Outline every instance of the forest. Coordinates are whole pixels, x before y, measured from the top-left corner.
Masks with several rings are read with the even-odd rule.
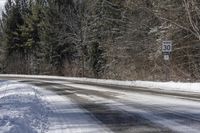
[[[167,67],[170,73],[170,79],[176,81],[195,81],[200,80],[200,0],[7,0],[0,21],[0,73],[7,74],[57,75],[65,76],[97,78],[127,80],[165,80],[165,72]],[[163,54],[161,49],[163,40],[172,40],[173,44],[173,51],[171,52],[169,64],[163,59]]]

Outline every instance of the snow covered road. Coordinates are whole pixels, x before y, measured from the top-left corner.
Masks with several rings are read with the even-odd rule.
[[[79,83],[77,81],[73,81],[49,78],[45,79],[37,78],[1,78],[3,79],[10,79],[21,82],[23,84],[13,83],[6,84],[2,82],[2,86],[0,86],[0,111],[5,113],[0,114],[0,132],[4,133],[15,133],[11,130],[21,132],[27,129],[27,133],[53,132],[66,133],[96,133],[100,132],[104,133],[108,132],[125,133],[200,133],[200,98],[198,93],[178,92],[174,93],[174,91],[162,91],[158,92],[142,88],[134,87],[129,88],[120,86],[112,86],[99,84]],[[16,108],[11,106],[15,112],[8,111],[7,104],[3,103],[16,103],[17,98],[18,103],[23,104],[23,108]],[[23,125],[24,130],[20,130],[19,126]],[[22,96],[21,92],[23,92],[23,98],[15,97],[18,96]],[[32,118],[35,122],[30,121]],[[34,117],[35,114],[38,117]],[[25,125],[22,124],[24,121]]]
[[[0,88],[0,132],[3,133],[94,133],[111,132],[109,129],[101,125],[101,122],[97,120],[88,113],[88,111],[81,108],[75,103],[70,99],[63,96],[60,96],[55,93],[51,91],[46,90],[33,86],[16,82],[2,82]]]

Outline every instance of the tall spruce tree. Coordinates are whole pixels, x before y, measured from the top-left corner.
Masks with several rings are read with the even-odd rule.
[[[73,35],[74,22],[73,22],[75,10],[74,9],[73,1],[68,0],[70,1],[61,0],[57,1],[58,0],[49,0],[48,2],[48,6],[46,10],[45,23],[45,28],[43,36],[44,42],[46,45],[46,55],[47,59],[51,65],[52,70],[53,70],[58,74],[62,75],[63,74],[62,70],[64,69],[64,65],[66,61],[70,64],[73,61],[74,55],[76,52],[75,46],[75,42],[71,39]]]

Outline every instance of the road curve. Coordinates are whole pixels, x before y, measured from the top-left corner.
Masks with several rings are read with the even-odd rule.
[[[105,127],[111,132],[122,133],[200,133],[200,98],[196,93],[195,95],[189,94],[189,95],[180,93],[182,94],[145,90],[145,88],[116,86],[103,85],[79,82],[77,81],[70,81],[58,79],[32,78],[23,78],[0,76],[0,79],[7,80],[13,80],[34,85],[47,90],[55,92],[59,95],[66,97],[71,100],[75,103],[77,103],[80,108],[84,109],[91,118],[91,119],[96,120],[101,127]],[[78,130],[80,133],[85,131]],[[78,125],[81,127],[82,122]],[[54,99],[49,99],[53,102]],[[108,131],[108,130],[104,130],[101,132]]]

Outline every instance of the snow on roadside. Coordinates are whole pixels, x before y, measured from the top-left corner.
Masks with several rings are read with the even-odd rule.
[[[12,74],[2,75],[0,73],[0,76],[16,77],[23,78],[39,78],[52,79],[63,80],[80,81],[85,82],[98,83],[103,84],[116,85],[129,86],[133,86],[149,88],[158,89],[169,91],[180,91],[191,92],[200,93],[200,83],[193,83],[175,82],[161,82],[143,81],[129,81],[111,80],[98,79],[84,78],[80,78],[68,77],[52,76],[48,76],[42,75],[44,76],[32,75],[10,75]]]
[[[83,78],[67,78],[65,79],[71,80],[75,80],[79,81],[88,82],[104,84],[113,85],[130,86],[142,87],[154,89],[159,89],[169,91],[179,91],[192,92],[196,92],[200,93],[200,83],[192,83],[174,82],[162,82],[144,81],[128,81],[110,80],[97,79]]]
[[[48,114],[48,108],[42,105],[44,103],[36,94],[34,90],[31,86],[16,83],[12,82],[2,82],[0,85],[0,129],[1,133],[22,133],[24,132],[29,133],[33,133],[44,132],[47,127],[47,119],[46,114]]]

